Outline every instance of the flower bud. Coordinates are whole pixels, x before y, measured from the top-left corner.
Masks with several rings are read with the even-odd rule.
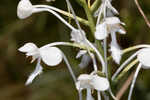
[[[18,5],[17,10],[17,15],[20,19],[24,19],[30,16],[31,15],[32,15],[33,6],[32,5],[30,1],[28,0],[21,0]]]

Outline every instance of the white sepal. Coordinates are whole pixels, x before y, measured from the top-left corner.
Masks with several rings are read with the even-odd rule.
[[[98,40],[102,40],[106,38],[108,36],[107,31],[107,26],[105,22],[103,23],[102,23],[96,26],[95,38]]]
[[[17,8],[17,15],[20,19],[24,19],[32,15],[33,6],[32,5],[30,1],[31,0],[21,0],[18,5]]]
[[[107,78],[101,77],[97,75],[93,75],[91,83],[94,88],[95,89],[99,91],[104,91],[108,89],[109,87],[109,80],[108,82]]]
[[[37,76],[41,74],[43,69],[41,65],[40,64],[40,59],[35,69],[31,74],[27,80],[25,84],[28,85],[32,83],[32,82],[35,78]]]
[[[106,24],[112,24],[110,25],[116,24],[120,24],[121,23],[119,18],[117,17],[107,17],[105,20]]]
[[[91,79],[92,79],[90,75],[86,74],[82,74],[78,77],[77,81],[78,80],[76,83],[76,86],[77,90],[81,91],[83,89],[88,88],[92,88],[92,86],[90,84]]]
[[[138,59],[141,64],[143,65],[142,68],[146,69],[150,68],[150,48],[144,48],[140,50],[137,56]]]
[[[27,52],[31,52],[37,50],[39,48],[33,43],[27,43],[18,49],[20,52],[25,52],[23,53]]]
[[[63,57],[61,50],[55,47],[46,47],[39,50],[40,51],[40,55],[44,63],[45,63],[50,66],[56,66],[57,65],[62,61]]]

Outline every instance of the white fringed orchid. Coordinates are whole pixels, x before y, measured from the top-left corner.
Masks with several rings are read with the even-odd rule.
[[[24,19],[30,16],[35,13],[46,11],[51,13],[55,16],[60,20],[72,30],[75,30],[75,28],[66,21],[57,13],[56,12],[56,11],[60,11],[61,10],[52,6],[44,5],[31,5],[33,4],[29,1],[31,0],[20,0],[20,1],[17,7],[17,15],[20,19]]]
[[[116,79],[115,78],[120,72],[131,60],[137,56],[137,58],[139,62],[139,63],[134,76],[132,82],[130,89],[129,96],[128,95],[128,100],[131,100],[131,97],[135,82],[139,72],[141,68],[145,69],[149,69],[150,67],[150,60],[149,62],[150,56],[150,46],[148,45],[142,45],[138,47],[145,47],[141,49],[128,58],[119,68],[112,77],[112,80]]]
[[[21,0],[18,5],[17,10],[17,16],[21,19],[27,18],[27,17],[31,16],[34,11],[34,8],[29,0]]]
[[[142,68],[147,69],[150,67],[149,58],[150,49],[150,45],[140,45],[135,48],[143,48],[139,50],[130,56],[127,60],[122,63],[118,69],[114,74],[112,77],[112,79],[113,81],[116,77],[122,70],[125,66],[137,56],[138,61],[141,63],[142,67]]]
[[[110,34],[114,32],[119,32],[121,34],[125,34],[126,33],[122,26],[120,25],[126,25],[120,21],[118,17],[108,17],[104,19],[104,21],[96,26],[95,38],[99,40],[103,40],[104,39]]]
[[[119,64],[120,62],[121,57],[122,53],[122,51],[121,51],[116,39],[116,32],[119,32],[120,34],[124,34],[126,33],[122,26],[120,25],[126,25],[120,21],[119,18],[115,17],[108,17],[104,19],[104,21],[96,26],[95,38],[99,40],[103,40],[106,39],[109,34],[111,35],[112,41],[110,45],[110,50],[112,54],[112,56],[116,63]]]
[[[140,52],[137,54],[137,57],[139,61],[142,65],[142,68],[147,69],[149,69],[150,67],[150,60],[149,62],[150,58],[150,47],[148,48],[144,48],[138,51]]]
[[[62,60],[63,57],[62,54],[61,50],[55,47],[51,47],[39,48],[33,43],[26,43],[26,44],[18,49],[20,52],[26,53],[27,56],[32,56],[33,60],[32,58],[32,63],[35,59],[40,58],[41,58],[43,62],[49,66],[55,66],[59,64]]]
[[[36,61],[34,60],[38,59],[37,65],[35,70],[29,77],[26,83],[27,85],[31,83],[32,83],[33,79],[42,72],[42,66],[40,64],[41,60],[46,64],[49,66],[55,66],[59,64],[62,60],[63,59],[63,55],[60,49],[59,49],[55,47],[53,47],[39,48],[33,43],[26,43],[26,44],[18,49],[20,52],[26,53],[27,58],[28,56],[32,56],[32,61],[30,62]]]
[[[150,48],[144,48],[140,50],[139,49],[137,56],[138,61],[139,59],[139,64],[137,68],[134,76],[132,82],[129,93],[128,100],[131,100],[132,93],[135,83],[136,79],[141,68],[145,69],[149,69],[150,67],[150,60],[149,62],[150,56]]]
[[[68,61],[65,55],[64,54],[59,48],[53,46],[57,45],[57,43],[50,44],[44,46],[40,48],[39,48],[33,43],[26,43],[26,44],[18,49],[21,52],[26,53],[27,57],[30,56],[32,56],[32,62],[36,60],[37,58],[38,60],[37,65],[35,70],[29,77],[26,83],[26,85],[30,84],[36,76],[42,73],[42,69],[43,69],[41,65],[40,64],[41,60],[46,64],[49,66],[55,66],[59,64],[64,59],[65,62],[72,77],[74,81],[75,82],[76,82],[76,78]],[[58,43],[58,44],[62,45],[64,43]]]
[[[109,87],[109,80],[108,82],[107,78],[101,77],[97,75],[89,74],[91,75],[85,74],[81,74],[78,78],[76,83],[76,87],[78,91],[82,91],[84,89],[88,90],[87,91],[87,100],[93,100],[92,93],[91,95],[91,90],[96,89],[94,90],[100,91],[104,91],[108,89]]]
[[[72,30],[71,35],[71,41],[72,41],[79,44],[83,45],[88,48],[87,49],[87,50],[82,50],[78,52],[80,53],[78,53],[76,58],[78,58],[82,56],[87,53],[89,46],[90,47],[95,51],[98,56],[99,60],[101,61],[102,65],[103,69],[102,67],[102,72],[106,71],[105,70],[105,64],[102,56],[92,43],[86,38],[85,33],[83,30],[79,30],[75,29],[76,30]],[[84,61],[84,58],[81,60]]]

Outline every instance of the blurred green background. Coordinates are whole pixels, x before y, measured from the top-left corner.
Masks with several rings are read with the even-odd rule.
[[[77,100],[78,98],[77,92],[65,64],[63,62],[58,66],[54,67],[50,67],[43,64],[44,69],[44,73],[42,74],[33,81],[33,84],[26,86],[24,84],[27,78],[34,69],[35,67],[36,61],[31,64],[30,61],[32,59],[26,59],[25,55],[17,51],[17,49],[26,43],[31,42],[35,43],[39,47],[52,42],[59,41],[69,41],[70,37],[70,30],[56,18],[53,15],[46,12],[35,14],[28,18],[23,20],[18,19],[16,14],[16,10],[19,0],[1,0],[0,3],[0,100]],[[142,44],[150,44],[150,30],[145,23],[142,17],[137,9],[133,0],[113,0],[113,5],[117,8],[120,13],[120,19],[126,23],[125,30],[126,28],[127,34],[125,35],[118,35],[118,40],[120,45],[123,49],[133,45]],[[141,70],[137,80],[135,88],[133,94],[133,100],[150,100],[150,70]],[[75,59],[75,55],[79,49],[68,47],[61,47],[61,48],[67,56],[77,76],[81,73],[89,72],[89,69],[81,69],[77,66],[80,61]],[[62,9],[67,10],[66,8],[65,0],[57,0],[52,3],[47,3],[43,0],[32,0],[32,4],[50,4],[54,6]],[[149,19],[150,21],[150,0],[144,0],[139,2],[143,10]],[[74,0],[72,0],[73,6],[76,12],[79,16],[85,17],[83,10]],[[127,91],[121,100],[126,100],[129,91]],[[131,54],[129,53],[124,56],[122,61]],[[120,82],[124,82],[126,78],[125,76]],[[120,87],[115,87],[117,92]],[[83,27],[88,31],[87,27],[81,26]],[[63,17],[67,20],[69,18]]]

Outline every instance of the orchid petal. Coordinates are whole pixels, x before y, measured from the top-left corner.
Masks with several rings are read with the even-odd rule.
[[[106,38],[108,36],[107,31],[107,27],[105,23],[103,23],[96,26],[95,38],[98,40],[102,40]]]
[[[116,24],[120,24],[121,23],[119,18],[117,17],[109,17],[105,19],[106,24],[112,24],[110,25]]]
[[[83,89],[80,84],[82,83],[79,81],[77,82],[76,83],[76,89],[80,91]]]
[[[118,31],[120,34],[126,34],[126,31],[125,30],[120,28]]]
[[[92,79],[91,75],[85,74],[81,74],[78,78],[79,81],[84,80],[91,80]]]
[[[138,54],[137,57],[140,63],[142,63],[143,66],[141,67],[146,69],[150,68],[150,48],[143,48],[145,49],[141,49]]]
[[[83,54],[81,61],[79,65],[80,68],[84,68],[88,66],[91,60],[91,57],[89,55],[85,54],[84,56]]]
[[[91,75],[86,74],[82,74],[78,77],[78,81],[76,83],[76,87],[79,91],[80,90],[87,88],[93,88],[90,83],[91,79],[92,79]]]
[[[41,65],[39,64],[37,64],[36,68],[35,69],[31,74],[28,79],[27,78],[26,85],[27,85],[31,84],[33,80],[34,80],[36,76],[41,74],[43,69]],[[39,63],[41,62],[37,62]]]
[[[122,51],[119,46],[116,39],[116,34],[117,33],[113,32],[111,34],[112,41],[111,42],[110,48],[111,54],[114,60],[117,64],[119,64],[122,56]]]
[[[55,66],[59,64],[62,60],[63,59],[62,52],[60,51],[61,50],[55,47],[48,47],[40,49],[40,54],[42,59],[44,63],[50,66]]]
[[[122,56],[122,51],[118,45],[119,44],[115,43],[111,42],[110,48],[111,54],[114,60],[117,64],[119,64]]]

